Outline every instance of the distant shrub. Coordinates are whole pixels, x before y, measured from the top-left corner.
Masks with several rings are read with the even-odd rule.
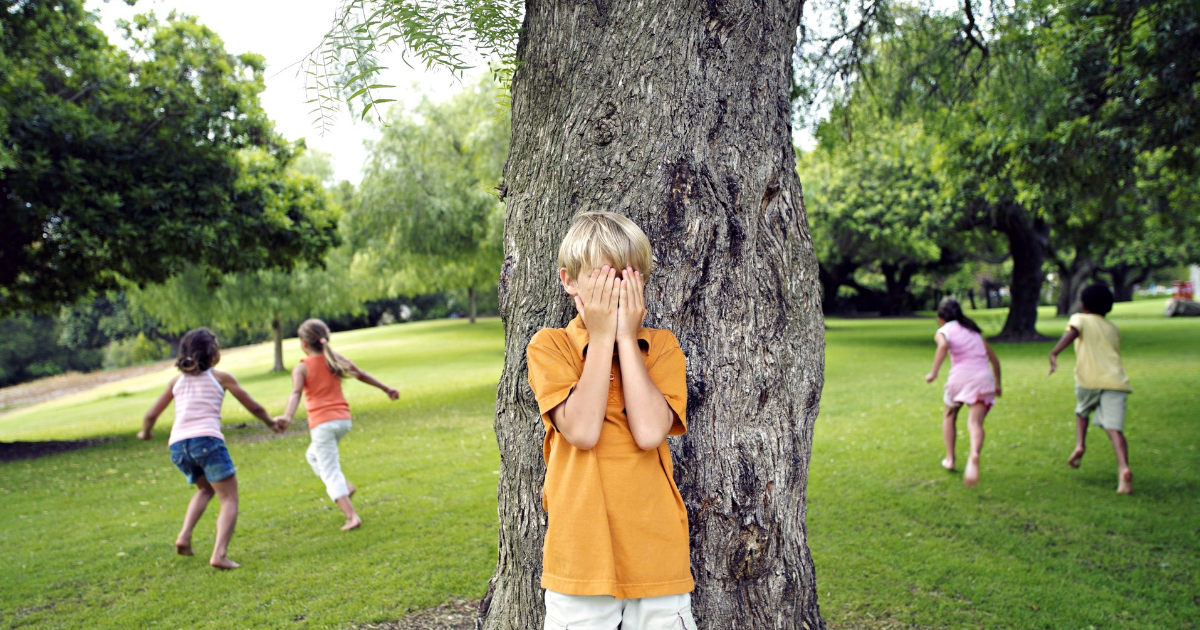
[[[110,343],[105,350],[103,365],[105,369],[111,369],[143,364],[161,360],[170,357],[170,345],[163,341],[146,337],[142,332],[135,337],[131,337]]]

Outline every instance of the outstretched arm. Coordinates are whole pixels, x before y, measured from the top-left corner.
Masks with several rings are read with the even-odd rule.
[[[281,430],[279,426],[266,411],[264,407],[252,398],[240,385],[234,376],[228,373],[213,370],[213,374],[220,384],[236,398],[250,413],[264,422],[268,427],[277,432]]]
[[[143,419],[143,428],[137,433],[137,438],[143,440],[150,440],[152,436],[152,430],[158,418],[163,412],[173,399],[173,388],[179,378],[178,374],[168,383],[165,390],[146,413]]]
[[[948,341],[943,333],[939,333],[934,337],[937,345],[932,371],[926,375],[925,379],[928,383],[932,383],[936,379],[947,354],[949,346]]]
[[[397,400],[399,396],[399,391],[386,385],[367,372],[359,368],[351,362],[350,369],[350,373],[359,381],[376,387],[384,391],[390,400]]]
[[[294,368],[292,374],[293,386],[284,415],[275,418],[276,424],[282,427],[285,431],[292,421],[301,400],[303,389],[307,376],[307,365],[302,362]]]
[[[995,384],[995,395],[998,397],[1002,395],[1000,361],[990,345],[985,341],[984,341],[986,353],[993,372]]]
[[[1052,375],[1057,369],[1057,355],[1065,349],[1065,347],[1071,343],[1080,336],[1079,331],[1073,327],[1069,327],[1063,336],[1056,345],[1050,352],[1049,357],[1050,367],[1049,374]]]

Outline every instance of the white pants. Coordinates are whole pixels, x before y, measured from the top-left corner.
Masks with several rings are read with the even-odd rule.
[[[635,599],[616,599],[611,596],[588,596],[568,595],[548,590],[545,594],[546,612],[545,630],[640,630],[697,630],[690,608],[690,593]]]
[[[340,468],[339,459],[338,443],[351,429],[351,419],[323,422],[310,430],[311,443],[306,452],[306,458],[315,473],[325,484],[327,492],[332,501],[348,496],[349,492],[346,480]]]

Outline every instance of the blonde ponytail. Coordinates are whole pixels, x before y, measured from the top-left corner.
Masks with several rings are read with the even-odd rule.
[[[309,319],[302,323],[298,330],[298,336],[310,348],[322,353],[325,359],[327,367],[333,374],[340,378],[344,378],[349,375],[352,364],[348,359],[331,348],[329,342],[330,331],[325,323],[318,319]]]

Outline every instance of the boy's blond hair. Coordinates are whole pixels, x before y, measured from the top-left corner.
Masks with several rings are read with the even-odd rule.
[[[584,212],[575,216],[560,246],[558,257],[558,266],[565,269],[571,279],[578,279],[578,273],[609,264],[621,269],[630,267],[647,277],[653,270],[653,257],[651,245],[646,235],[633,221],[622,215],[610,212]]]

